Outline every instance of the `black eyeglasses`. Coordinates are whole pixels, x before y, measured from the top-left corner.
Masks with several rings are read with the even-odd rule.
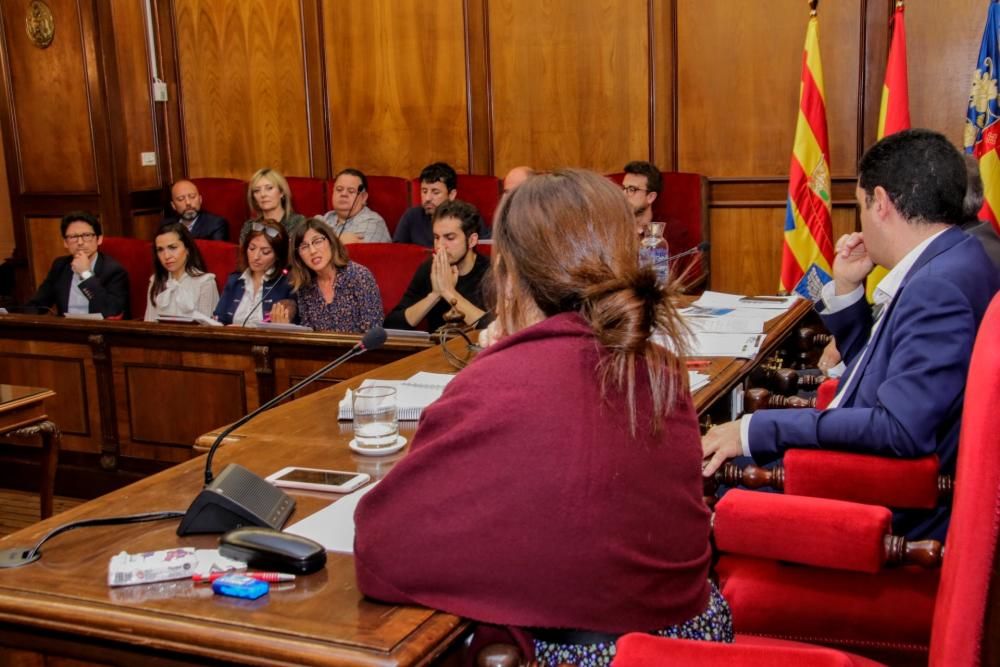
[[[64,237],[66,241],[73,242],[80,240],[86,241],[90,241],[96,238],[97,234],[92,232],[88,232],[89,233],[69,234]]]
[[[633,195],[637,192],[648,192],[648,189],[640,188],[631,185],[627,186],[622,185],[622,190],[629,196]]]

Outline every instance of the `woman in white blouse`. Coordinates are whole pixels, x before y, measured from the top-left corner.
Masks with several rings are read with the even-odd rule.
[[[206,272],[204,261],[186,226],[178,222],[162,224],[156,235],[153,247],[154,274],[150,279],[145,321],[157,321],[162,315],[206,321],[210,320],[219,298],[218,290],[214,274]]]

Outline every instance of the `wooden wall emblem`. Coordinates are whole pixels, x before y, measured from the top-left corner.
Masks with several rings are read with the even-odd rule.
[[[54,38],[54,18],[50,9],[42,0],[33,0],[29,6],[26,18],[26,27],[28,35],[35,46],[42,49],[47,48],[52,42]]]

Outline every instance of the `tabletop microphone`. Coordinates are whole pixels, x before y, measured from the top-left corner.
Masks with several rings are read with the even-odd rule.
[[[283,277],[288,276],[289,270],[287,267],[282,270],[280,275],[269,288],[266,289],[256,303],[251,308],[249,313],[240,325],[245,327],[247,322],[252,316],[257,307],[265,300],[267,296],[277,285],[279,280]],[[263,317],[263,311],[262,313],[262,319]]]
[[[192,503],[177,529],[177,534],[221,533],[244,525],[263,526],[280,530],[295,506],[295,500],[259,476],[237,464],[228,464],[218,476],[213,478],[212,463],[216,451],[226,436],[255,417],[271,408],[345,362],[364,353],[382,347],[388,335],[379,324],[367,331],[356,345],[342,355],[224,429],[210,446],[205,465],[205,486]]]
[[[667,261],[671,261],[688,256],[693,254],[707,252],[710,247],[710,242],[704,241],[697,245],[682,252],[672,255],[667,258]]]

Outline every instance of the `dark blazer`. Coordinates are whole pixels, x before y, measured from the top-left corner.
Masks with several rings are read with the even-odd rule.
[[[245,284],[241,277],[243,272],[237,271],[229,274],[213,316],[220,322],[227,325],[233,323],[233,317],[245,293]],[[263,317],[268,318],[272,307],[275,302],[294,297],[286,275],[279,274],[263,283],[262,292],[265,295],[262,304]]]
[[[979,242],[956,227],[946,230],[925,249],[901,284],[865,354],[861,356],[873,325],[872,309],[864,299],[843,310],[823,316],[848,366],[841,381],[849,377],[857,364],[861,363],[838,407],[822,411],[810,409],[764,410],[752,415],[749,431],[749,448],[758,464],[773,461],[789,448],[825,448],[905,458],[938,454],[942,472],[954,474],[965,386],[974,341],[982,317],[1000,283],[997,271]],[[894,519],[894,532],[910,537],[943,539],[947,527],[948,507],[899,513]]]
[[[114,258],[99,252],[94,267],[94,275],[80,283],[81,290],[89,300],[89,313],[101,313],[105,317],[118,316],[129,317],[129,280],[127,272]],[[59,315],[63,315],[67,310],[73,275],[71,265],[73,257],[68,255],[55,259],[48,274],[36,293],[25,305],[45,309],[55,306]]]
[[[224,218],[206,211],[201,210],[190,231],[194,239],[217,240],[225,241],[229,240],[229,227],[228,222]],[[164,222],[184,222],[178,217],[173,217],[165,220]]]

